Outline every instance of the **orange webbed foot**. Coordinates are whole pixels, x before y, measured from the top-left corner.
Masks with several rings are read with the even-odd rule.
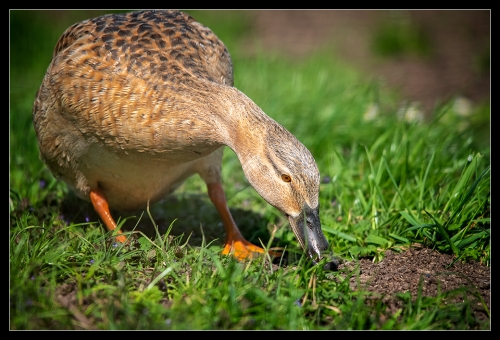
[[[232,254],[236,259],[241,260],[252,258],[265,253],[264,249],[253,244],[244,239],[235,223],[227,206],[225,195],[220,182],[207,184],[209,197],[222,219],[226,234],[226,240],[224,248],[222,252],[225,255]],[[269,252],[270,255],[275,256],[281,256],[281,253],[273,252]]]
[[[244,239],[238,239],[226,243],[222,252],[222,254],[227,255],[231,254],[233,256],[238,260],[244,260],[257,257],[258,256],[265,253],[264,249],[253,244],[249,242]],[[278,252],[269,251],[268,253],[272,256],[277,256],[278,258],[282,254]]]
[[[122,243],[126,243],[127,242],[127,238],[123,235],[119,235],[115,238],[118,242]]]

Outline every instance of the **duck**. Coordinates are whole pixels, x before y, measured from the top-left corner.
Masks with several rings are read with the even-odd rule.
[[[241,233],[228,207],[221,179],[223,149],[228,146],[237,156],[248,181],[264,200],[285,215],[303,251],[316,263],[321,260],[329,245],[322,231],[319,212],[320,173],[312,153],[289,131],[269,116],[246,95],[234,87],[232,59],[226,46],[212,31],[185,12],[173,10],[148,10],[117,14],[108,14],[75,23],[64,32],[57,42],[51,60],[34,101],[32,115],[41,159],[55,177],[64,182],[79,198],[91,202],[101,221],[119,242],[127,242],[127,238],[117,226],[110,210],[137,211],[171,194],[190,176],[199,175],[206,184],[208,196],[221,218],[225,233],[223,253],[242,260],[265,254],[264,249],[247,241]]]

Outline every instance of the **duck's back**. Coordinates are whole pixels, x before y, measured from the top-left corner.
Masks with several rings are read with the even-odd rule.
[[[212,31],[198,22],[188,14],[177,11],[144,11],[122,14],[109,14],[77,23],[66,30],[59,40],[54,51],[53,58],[63,58],[70,64],[73,59],[86,56],[85,62],[91,64],[97,69],[106,71],[105,67],[112,63],[113,67],[107,70],[112,73],[125,72],[146,80],[157,77],[168,83],[177,81],[192,76],[221,84],[233,85],[232,63],[228,50]]]

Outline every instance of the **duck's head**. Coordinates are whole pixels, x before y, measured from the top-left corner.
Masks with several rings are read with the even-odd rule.
[[[310,258],[315,262],[319,261],[329,246],[321,228],[319,213],[319,199],[320,177],[319,171],[315,161],[309,150],[302,144],[288,131],[279,124],[272,124],[260,145],[258,154],[247,154],[243,166],[246,177],[259,194],[270,204],[287,216],[291,227],[299,242]]]

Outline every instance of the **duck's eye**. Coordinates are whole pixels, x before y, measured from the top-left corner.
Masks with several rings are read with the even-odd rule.
[[[282,174],[281,177],[284,182],[291,182],[291,178],[290,176],[286,174]]]

